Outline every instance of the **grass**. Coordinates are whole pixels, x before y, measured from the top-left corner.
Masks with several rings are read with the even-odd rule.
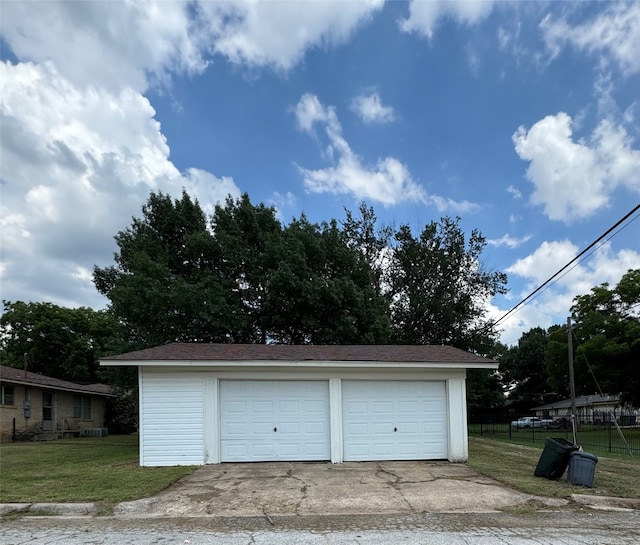
[[[627,447],[614,428],[596,428],[590,429],[584,426],[578,431],[578,442],[586,451],[607,456],[617,453],[627,454]],[[572,440],[572,430],[535,429],[521,430],[512,429],[510,441],[525,445],[535,445],[543,448],[546,437],[551,436]],[[640,455],[640,428],[623,428],[625,439],[635,456]],[[509,432],[509,424],[485,424],[482,437],[489,437],[493,436],[507,439]],[[471,424],[469,430],[470,435],[480,436],[480,424]]]
[[[101,514],[108,514],[116,503],[152,496],[194,470],[193,466],[151,468],[138,466],[138,439],[136,435],[101,438],[79,438],[37,443],[10,443],[0,445],[0,503],[19,502],[91,502],[97,505]],[[567,482],[566,475],[557,481],[534,477],[533,474],[543,447],[519,444],[503,440],[471,437],[469,441],[470,465],[473,469],[510,487],[534,495],[568,498],[572,493],[583,493],[631,498],[637,498],[640,508],[640,457],[636,456],[598,454],[599,461],[596,467],[595,489],[572,486]]]
[[[637,498],[640,507],[640,457],[630,457],[626,455],[600,455],[596,468],[594,488],[578,487],[567,482],[567,473],[557,481],[536,477],[533,474],[543,449],[543,445],[533,446],[519,444],[506,440],[469,437],[469,464],[473,469],[510,487],[525,493],[542,496],[567,498],[572,494],[578,493],[629,498]]]
[[[104,438],[77,438],[35,443],[8,443],[0,445],[0,503],[67,502],[91,502],[97,505],[101,513],[108,512],[116,503],[154,495],[179,479],[193,471],[193,466],[151,468],[139,466],[138,443],[137,435],[125,436],[112,436]]]

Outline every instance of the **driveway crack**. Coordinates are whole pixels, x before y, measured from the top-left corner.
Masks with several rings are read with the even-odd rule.
[[[392,481],[389,481],[390,486],[395,490],[396,490],[409,509],[414,513],[416,512],[414,508],[405,496],[400,486],[403,482],[401,476],[388,470],[384,468],[378,462],[377,466],[378,470],[376,475],[383,474],[388,475],[396,480]]]
[[[293,469],[289,469],[287,472],[287,476],[290,478],[300,482],[302,485],[300,489],[302,496],[295,506],[295,513],[299,516],[301,506],[307,497],[307,491],[309,487],[309,483],[303,479],[293,474]]]

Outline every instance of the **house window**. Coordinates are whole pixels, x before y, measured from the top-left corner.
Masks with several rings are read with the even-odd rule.
[[[91,397],[84,395],[74,395],[74,418],[91,419]]]
[[[14,389],[12,386],[8,386],[3,384],[0,389],[0,405],[14,405]]]

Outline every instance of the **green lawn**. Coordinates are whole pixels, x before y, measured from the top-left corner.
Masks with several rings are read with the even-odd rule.
[[[578,444],[582,446],[585,451],[604,456],[627,455],[627,446],[614,428],[597,428],[593,429],[585,428],[578,431]],[[533,445],[543,448],[546,437],[558,437],[573,441],[571,430],[536,429],[520,430],[512,429],[510,441],[518,444]],[[483,424],[483,434],[480,436],[480,424],[473,424],[469,426],[469,435],[492,439],[507,439],[509,432],[509,424]],[[625,439],[632,450],[634,457],[640,457],[640,428],[624,428],[623,431]]]
[[[138,464],[138,441],[136,435],[101,438],[82,438],[36,443],[12,443],[0,445],[0,502],[92,502],[97,504],[101,513],[107,514],[116,503],[154,495],[182,477],[193,471],[194,467],[141,468]],[[523,492],[543,496],[568,497],[573,493],[583,493],[634,498],[638,498],[640,508],[640,457],[616,456],[601,456],[596,468],[595,488],[591,489],[569,485],[565,476],[558,481],[534,477],[533,472],[544,446],[521,445],[501,440],[471,437],[469,441],[470,455],[469,465],[479,472]]]
[[[632,498],[638,498],[640,508],[640,457],[624,455],[600,455],[596,468],[594,488],[575,486],[568,483],[566,471],[561,479],[554,481],[534,476],[533,474],[544,447],[543,443],[537,446],[518,444],[508,440],[469,437],[469,465],[477,471],[523,492],[537,495],[555,497],[567,497],[575,493]]]
[[[154,495],[182,477],[193,471],[194,467],[172,467],[152,468],[139,466],[138,443],[137,435],[125,436],[112,436],[104,438],[80,438],[43,442],[19,442],[0,445],[0,503],[19,502],[92,502],[97,504],[101,510],[106,510],[120,502]]]

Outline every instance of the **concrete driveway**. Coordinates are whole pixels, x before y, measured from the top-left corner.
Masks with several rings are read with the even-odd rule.
[[[495,481],[482,476],[463,464],[453,464],[445,462],[367,462],[336,464],[291,462],[269,463],[231,463],[203,466],[154,497],[117,505],[114,515],[121,516],[214,516],[226,517],[300,515],[334,515],[487,512],[525,504],[535,497],[506,488]]]

